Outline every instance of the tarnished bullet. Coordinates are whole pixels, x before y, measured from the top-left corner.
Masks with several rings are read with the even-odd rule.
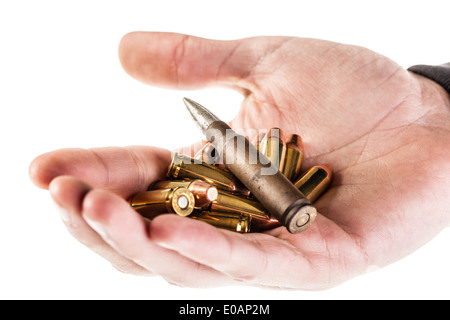
[[[317,211],[307,198],[278,170],[273,170],[269,160],[260,152],[244,137],[237,134],[226,124],[204,107],[193,101],[185,98],[184,101],[192,117],[206,136],[207,140],[213,143],[228,168],[250,191],[255,198],[291,233],[297,233],[307,229],[313,222],[317,215]]]
[[[283,173],[285,163],[286,151],[286,144],[282,130],[278,128],[271,128],[261,141],[259,144],[259,151],[267,157],[272,164],[276,168]]]
[[[296,134],[291,134],[286,141],[286,151],[285,160],[282,172],[289,180],[293,181],[298,178],[303,158],[303,147],[302,140],[300,136]]]
[[[209,204],[218,198],[218,192],[217,188],[204,181],[197,179],[194,180],[162,180],[154,182],[149,188],[149,190],[164,189],[174,189],[180,187],[184,187],[188,189],[194,195],[195,201],[195,208],[200,208]]]
[[[252,217],[248,215],[244,214],[238,214],[240,215],[225,213],[218,213],[204,212],[200,213],[196,212],[189,217],[197,220],[206,222],[216,227],[233,231],[241,233],[246,233],[250,232]]]
[[[331,181],[332,177],[332,166],[326,165],[318,165],[311,168],[304,173],[294,184],[312,203],[316,201],[327,189]]]
[[[166,176],[170,179],[184,180],[195,179],[199,179],[205,181],[218,189],[224,190],[245,195],[249,195],[249,191],[239,182],[231,172],[224,170],[212,165],[210,165],[202,161],[194,159],[190,157],[174,153],[173,157]]]
[[[158,215],[166,213],[174,213],[181,216],[188,216],[193,212],[194,208],[195,200],[194,196],[190,190],[184,187],[178,187],[174,189],[164,189],[141,192],[131,197],[129,201],[132,207],[143,216],[147,218],[152,219]]]

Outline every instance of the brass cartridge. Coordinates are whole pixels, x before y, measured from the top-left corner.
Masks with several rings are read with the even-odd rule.
[[[213,201],[217,199],[218,195],[217,188],[211,185],[204,181],[197,179],[193,180],[162,180],[154,182],[149,188],[149,190],[164,189],[174,189],[178,187],[184,187],[188,189],[194,195],[195,201],[195,208],[200,208],[209,204]]]
[[[215,200],[209,205],[203,208],[203,212],[209,212],[213,214],[226,213],[237,215],[241,214],[245,214],[251,216],[253,220],[269,220],[270,215],[265,209],[257,200],[230,193],[219,189],[217,199]]]
[[[250,229],[253,231],[263,231],[275,228],[281,225],[279,221],[271,216],[269,212],[256,200],[238,195],[232,194],[228,192],[219,190],[217,199],[210,204],[202,209],[202,213],[210,215],[228,215],[238,216],[243,214],[251,217],[251,225]]]
[[[195,212],[188,217],[198,220],[206,222],[216,227],[233,231],[241,233],[246,233],[250,232],[250,229],[252,218],[251,216],[244,214],[239,214],[239,215],[227,213]]]
[[[243,136],[232,130],[228,124],[222,121],[210,111],[196,102],[185,98],[183,100],[192,118],[210,142],[216,147],[228,168],[264,207],[275,218],[291,233],[299,233],[309,228],[317,216],[317,210],[303,194],[278,170],[272,165],[267,157],[252,144]],[[253,159],[252,155],[257,155],[256,162],[248,160]]]
[[[298,178],[303,158],[303,147],[302,140],[300,136],[296,134],[291,134],[286,141],[286,153],[285,160],[282,172],[289,180],[294,181]]]
[[[294,184],[307,198],[311,203],[315,202],[326,190],[331,182],[332,174],[332,167],[328,165],[324,164],[315,166],[306,171]]]
[[[141,192],[131,197],[130,201],[129,201],[132,207],[143,216],[147,218],[152,219],[158,215],[166,213],[174,213],[181,216],[187,216],[193,213],[195,201],[194,195],[186,187],[178,187],[174,189],[164,189]]]
[[[251,231],[254,232],[261,232],[276,228],[277,227],[281,226],[281,224],[277,219],[270,216],[268,219],[253,219],[251,225]]]
[[[259,145],[259,151],[269,159],[273,166],[283,173],[285,163],[286,151],[286,144],[282,130],[278,128],[271,128],[261,141]]]
[[[234,176],[231,172],[227,171],[193,158],[175,153],[173,157],[166,176],[170,179],[186,180],[193,179],[200,179],[221,190],[224,190],[245,195],[249,195],[250,193]]]
[[[259,132],[253,139],[251,142],[259,152],[260,149],[260,146],[262,141],[263,141],[266,134],[265,132]]]

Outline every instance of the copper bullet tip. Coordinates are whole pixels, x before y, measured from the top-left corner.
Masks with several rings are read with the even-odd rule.
[[[216,200],[218,196],[218,192],[217,188],[204,181],[199,180],[195,180],[190,184],[189,188],[191,192],[195,195],[196,201],[196,205],[197,207],[201,207],[206,205]]]
[[[279,128],[277,127],[273,127],[268,131],[266,136],[265,139],[269,140],[273,139],[281,141],[284,141],[284,135],[283,131]]]

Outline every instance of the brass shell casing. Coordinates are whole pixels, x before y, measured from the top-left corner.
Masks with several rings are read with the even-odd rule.
[[[199,127],[208,141],[214,145],[228,168],[234,175],[271,214],[275,218],[291,233],[299,233],[309,228],[317,216],[317,210],[294,184],[281,173],[282,168],[277,169],[263,153],[263,144],[259,151],[246,137],[238,134],[226,123],[222,121],[210,111],[196,102],[184,97],[183,101],[193,120]],[[280,165],[285,163],[281,160]]]
[[[173,157],[166,176],[170,179],[186,180],[193,179],[200,179],[221,190],[224,190],[245,195],[249,195],[250,193],[234,176],[231,172],[221,169],[216,166],[210,165],[200,160],[193,159],[193,158],[175,153]]]
[[[155,190],[137,193],[130,199],[130,203],[133,209],[134,209],[143,216],[147,218],[152,219],[158,215],[166,213],[174,213],[181,216],[188,216],[193,212],[194,208],[195,198],[191,191],[184,187],[178,187],[174,189],[165,189]]]
[[[252,220],[251,229],[252,232],[261,232],[269,230],[282,226],[280,222],[276,219],[270,216],[269,217],[269,218],[264,220],[262,219],[254,219]]]
[[[195,212],[189,217],[197,220],[206,222],[216,227],[233,231],[241,233],[246,233],[250,232],[250,229],[252,218],[251,216],[244,214],[239,214],[239,215],[227,213]]]
[[[150,185],[149,190],[164,189],[174,189],[178,187],[184,187],[188,189],[193,195],[195,199],[195,208],[200,208],[209,204],[218,198],[218,192],[217,188],[204,181],[197,179],[194,180],[163,180],[157,181]]]
[[[260,203],[256,199],[252,199],[227,192],[225,191],[219,190],[217,199],[207,206],[203,208],[203,212],[209,212],[213,214],[232,214],[236,215],[243,214],[251,216],[253,220],[269,220],[270,215]]]
[[[285,163],[286,151],[286,144],[282,130],[278,128],[271,128],[261,141],[259,145],[259,151],[269,159],[272,165],[276,167],[279,171],[283,172]]]
[[[296,134],[291,134],[286,141],[286,152],[284,164],[282,172],[289,180],[293,181],[298,178],[300,171],[304,153],[303,150],[303,145],[302,140],[300,136]]]
[[[328,165],[318,165],[311,168],[304,173],[294,184],[310,201],[312,203],[316,201],[326,190],[331,182],[332,176],[332,167]]]
[[[262,141],[263,141],[266,134],[265,132],[259,132],[253,139],[251,142],[256,148],[259,152],[260,150],[260,146]]]

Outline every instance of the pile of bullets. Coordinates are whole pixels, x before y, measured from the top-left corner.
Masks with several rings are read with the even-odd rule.
[[[206,222],[217,227],[243,233],[254,232],[261,232],[272,229],[281,225],[279,221],[272,216],[251,193],[227,168],[222,162],[211,143],[206,143],[202,149],[193,157],[175,153],[166,175],[167,180],[157,181],[150,186],[148,191],[138,193],[130,198],[130,205],[144,217],[150,220],[161,214],[171,213]],[[304,154],[302,140],[298,134],[290,134],[286,140],[280,128],[272,128],[267,133],[256,138],[253,143],[262,154],[301,191],[310,202],[314,203],[326,190],[331,182],[332,174],[332,169],[328,164],[314,166],[301,174],[302,159]]]

